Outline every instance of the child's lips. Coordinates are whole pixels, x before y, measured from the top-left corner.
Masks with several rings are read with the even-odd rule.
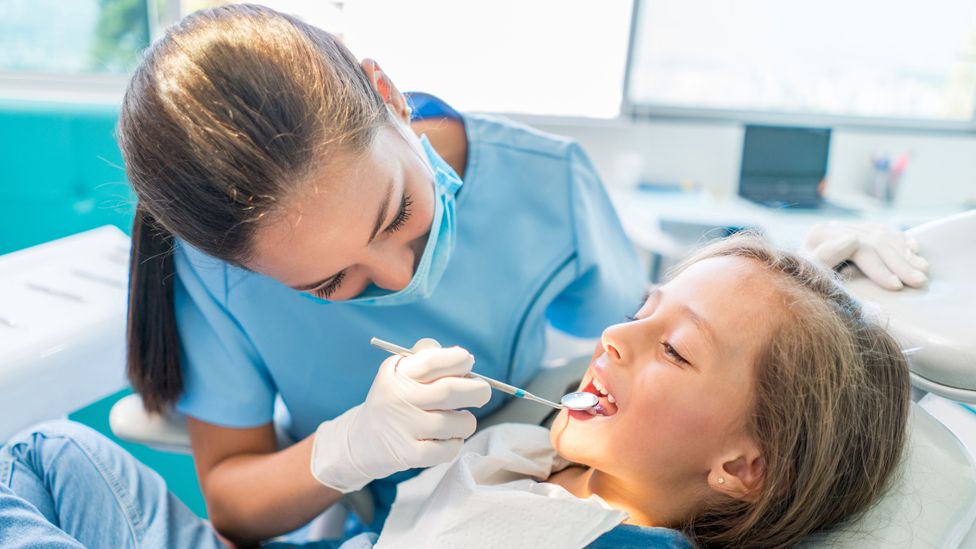
[[[615,397],[603,378],[597,374],[599,373],[592,367],[584,379],[583,387],[579,390],[595,395],[598,400],[598,404],[592,409],[587,411],[583,411],[582,415],[576,416],[579,419],[586,419],[586,416],[592,417],[597,416],[609,417],[614,415],[619,411],[619,407]]]

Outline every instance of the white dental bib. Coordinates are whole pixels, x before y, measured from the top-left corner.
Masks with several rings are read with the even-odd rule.
[[[397,496],[376,547],[383,548],[419,547],[430,548],[496,548],[583,547],[625,520],[628,513],[612,508],[597,494],[581,500],[560,486],[539,481],[568,466],[569,462],[559,457],[550,445],[548,429],[534,425],[505,424],[488,428],[469,439],[454,461],[431,468],[398,486]]]

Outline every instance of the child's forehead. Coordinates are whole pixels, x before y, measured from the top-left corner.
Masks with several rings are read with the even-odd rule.
[[[687,285],[698,285],[704,288],[718,288],[723,289],[730,286],[751,290],[759,294],[758,290],[762,288],[769,288],[774,282],[775,275],[759,261],[751,258],[739,256],[716,256],[702,259],[688,265],[662,287],[683,287]]]
[[[722,256],[703,259],[688,266],[660,289],[665,299],[691,307],[721,331],[729,331],[734,334],[747,330],[760,330],[775,323],[782,311],[782,281],[778,280],[776,275],[758,261],[750,258],[734,256]]]

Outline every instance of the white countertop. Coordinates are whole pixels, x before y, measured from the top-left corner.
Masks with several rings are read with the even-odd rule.
[[[738,197],[718,199],[704,193],[655,192],[636,189],[611,189],[610,195],[628,235],[636,245],[644,250],[670,256],[681,255],[710,228],[719,237],[723,229],[735,227],[759,230],[777,246],[792,249],[799,247],[808,229],[815,223],[832,219],[889,224],[904,229],[961,211],[947,208],[890,208],[853,197],[839,204],[857,209],[853,211],[830,209],[778,209],[766,207]]]
[[[115,227],[103,227],[0,257],[0,399],[6,413],[0,415],[0,443],[18,430],[40,421],[60,417],[125,387],[125,331],[129,238]]]

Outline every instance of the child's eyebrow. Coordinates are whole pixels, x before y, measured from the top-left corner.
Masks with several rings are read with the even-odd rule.
[[[718,345],[717,333],[713,328],[710,322],[691,307],[683,302],[676,305],[696,326],[705,336],[713,347]],[[651,300],[655,300],[659,303],[663,300],[664,292],[661,288],[655,288],[652,290],[649,289],[645,303]]]

